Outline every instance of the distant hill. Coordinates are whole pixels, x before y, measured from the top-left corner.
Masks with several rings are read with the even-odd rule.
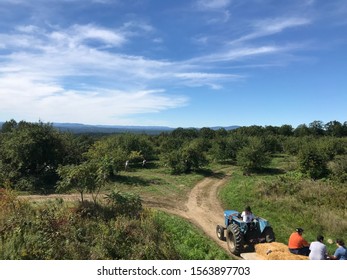
[[[104,134],[119,133],[123,133],[127,132],[140,134],[144,133],[145,134],[159,134],[163,132],[169,132],[174,130],[177,128],[173,128],[164,126],[128,126],[106,125],[92,125],[76,123],[52,123],[53,127],[57,128],[60,131],[75,133],[79,134],[80,133],[99,133]],[[223,128],[227,130],[231,130],[241,127],[239,126],[229,126],[227,127],[217,126],[215,127],[210,127],[211,129],[216,130]],[[0,130],[2,126],[4,122],[0,122]]]
[[[162,132],[168,132],[174,130],[174,128],[167,127],[163,126],[123,126],[101,125],[90,125],[74,123],[53,123],[54,127],[61,131],[68,131],[74,133],[122,133],[129,132],[142,134],[140,133],[153,134],[158,134]]]
[[[241,127],[239,126],[233,125],[235,126],[229,126],[225,127],[221,126],[211,127],[210,128],[214,130],[224,129],[227,130],[233,130]]]

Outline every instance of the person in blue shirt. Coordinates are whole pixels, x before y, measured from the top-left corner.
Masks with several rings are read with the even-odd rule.
[[[330,259],[335,260],[347,260],[347,249],[346,249],[344,241],[341,239],[337,239],[336,242],[336,244],[338,247],[335,252],[334,255],[330,256]]]

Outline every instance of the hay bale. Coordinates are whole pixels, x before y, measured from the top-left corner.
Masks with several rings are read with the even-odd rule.
[[[290,253],[286,244],[275,242],[271,242],[273,243],[263,243],[257,244],[255,245],[255,249],[256,253],[260,255],[263,259],[268,260],[308,260],[308,257],[306,256],[297,255]]]

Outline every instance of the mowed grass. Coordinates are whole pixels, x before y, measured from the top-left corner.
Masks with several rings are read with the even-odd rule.
[[[304,237],[310,242],[315,241],[318,234],[325,236],[325,240],[340,238],[347,240],[347,208],[346,204],[347,190],[346,186],[328,181],[314,181],[304,178],[298,173],[292,170],[292,166],[296,164],[292,157],[282,156],[282,155],[274,158],[269,169],[259,174],[253,174],[250,176],[244,176],[240,170],[236,167],[228,185],[223,188],[220,193],[220,198],[225,209],[231,209],[242,211],[246,205],[250,205],[254,214],[262,217],[268,220],[274,229],[277,241],[287,244],[290,234],[298,227],[304,228]],[[330,253],[333,253],[336,248],[335,244],[331,245],[327,244]]]
[[[144,168],[140,165],[133,165],[126,171],[121,171],[118,175],[113,178],[112,182],[106,185],[102,192],[106,192],[111,190],[116,189],[122,192],[131,192],[139,195],[144,198],[148,197],[155,198],[162,200],[164,199],[168,201],[186,200],[191,189],[201,180],[205,177],[212,175],[212,170],[218,170],[224,167],[222,165],[216,164],[210,166],[198,173],[194,172],[187,174],[173,175],[167,167],[161,166],[156,162],[150,163]]]

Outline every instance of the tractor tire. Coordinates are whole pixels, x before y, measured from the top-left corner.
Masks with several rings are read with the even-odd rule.
[[[233,254],[239,256],[242,252],[244,248],[244,239],[239,227],[235,224],[230,224],[227,228],[227,237],[226,235],[227,244],[229,251]]]
[[[225,228],[222,226],[221,225],[217,225],[216,229],[216,233],[219,240],[225,241],[226,239],[224,233]]]
[[[262,235],[263,235],[264,238],[265,236],[265,241],[268,243],[275,242],[275,235],[273,230],[272,227],[266,227],[264,231]]]

